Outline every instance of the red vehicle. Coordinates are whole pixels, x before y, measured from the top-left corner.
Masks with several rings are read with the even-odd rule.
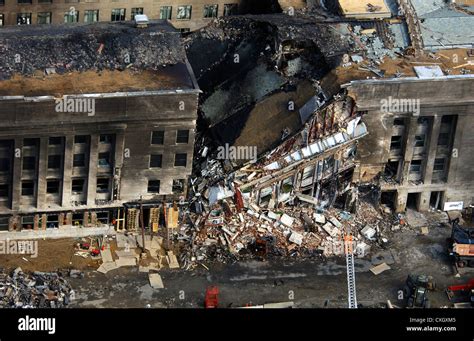
[[[219,290],[217,286],[211,286],[206,289],[205,303],[205,308],[217,308],[218,306],[218,298]]]
[[[471,304],[471,306],[474,306],[474,279],[471,279],[467,284],[461,285],[455,285],[447,287],[447,294],[450,301],[456,304],[456,303]]]

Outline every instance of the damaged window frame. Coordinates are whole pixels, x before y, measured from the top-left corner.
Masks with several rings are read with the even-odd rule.
[[[125,21],[126,19],[126,8],[113,8],[111,11],[111,22]],[[118,11],[118,15],[117,13]]]
[[[38,12],[37,15],[37,24],[40,25],[48,25],[52,23],[52,12]],[[40,22],[41,20],[39,19],[45,19],[44,22]]]
[[[172,10],[173,6],[160,6],[160,19],[163,20],[171,20],[172,18]]]
[[[32,23],[32,13],[24,12],[26,13],[17,13],[17,25],[31,25]]]
[[[218,11],[219,7],[218,4],[205,4],[203,10],[203,17],[207,19],[217,18],[218,16]]]
[[[138,15],[143,15],[144,13],[144,8],[142,7],[132,7],[131,10],[131,20],[135,20],[135,16]]]
[[[149,179],[147,185],[147,193],[152,194],[159,194],[160,192],[160,180],[156,179]]]
[[[175,194],[180,194],[184,193],[185,185],[186,182],[185,179],[173,179],[172,186],[172,192]]]
[[[57,195],[60,193],[61,181],[58,179],[49,179],[47,180],[46,189],[46,193],[49,194]]]
[[[84,21],[85,23],[89,23],[98,22],[100,13],[98,9],[94,9],[92,10],[85,10],[84,13]],[[92,20],[90,20],[88,19],[92,18]]]
[[[71,180],[71,191],[73,195],[79,195],[84,193],[85,178],[76,178]]]
[[[21,183],[21,196],[29,196],[31,197],[35,195],[36,188],[35,183],[33,180],[22,180]]]
[[[182,5],[177,7],[176,19],[179,20],[191,20],[192,14],[192,5]],[[184,16],[181,15],[185,14],[184,15]]]
[[[110,189],[110,178],[104,177],[98,177],[96,183],[96,193],[109,193]]]

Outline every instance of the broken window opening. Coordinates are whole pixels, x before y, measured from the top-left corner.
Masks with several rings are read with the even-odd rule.
[[[9,196],[9,185],[7,184],[0,184],[0,198],[8,198]]]
[[[0,13],[0,26],[4,26],[4,14],[2,13]]]
[[[47,180],[47,191],[45,191],[49,194],[59,194],[60,186],[60,181],[58,180]]]
[[[422,193],[408,193],[407,198],[406,208],[417,210],[418,208],[419,199],[421,194]]]
[[[73,179],[72,182],[72,193],[76,195],[78,194],[82,194],[84,191],[84,189],[85,179]]]
[[[79,154],[74,154],[73,157],[73,167],[85,167],[85,154],[83,153]]]
[[[165,20],[171,20],[172,16],[172,6],[161,6],[160,9],[160,19]]]
[[[192,7],[191,5],[187,5],[185,6],[178,6],[177,13],[177,19],[180,20],[190,20],[191,18]]]
[[[148,181],[148,185],[147,192],[150,193],[154,193],[156,194],[160,192],[160,180],[150,180]]]
[[[410,164],[410,173],[421,173],[422,160],[412,160]]]
[[[0,217],[0,231],[8,231],[9,229],[9,216],[3,216],[5,217]]]
[[[52,13],[50,12],[41,12],[37,13],[37,24],[41,25],[42,24],[51,24]]]
[[[6,158],[0,158],[0,172],[8,172],[10,169],[10,159]]]
[[[113,135],[109,134],[101,134],[99,138],[99,142],[103,144],[111,144],[113,141]]]
[[[446,159],[444,158],[436,158],[434,162],[433,171],[436,172],[444,172],[446,167]]]
[[[185,153],[178,153],[176,154],[175,155],[175,161],[174,166],[177,167],[186,167],[187,165],[187,154]]]
[[[48,158],[48,169],[60,169],[61,167],[61,162],[62,158],[61,155],[49,155]]]
[[[60,145],[62,144],[63,138],[61,137],[49,137],[48,142],[49,145]]]
[[[52,214],[47,216],[47,228],[58,228],[59,226],[59,215],[55,214]]]
[[[70,10],[72,11],[65,12],[64,17],[64,23],[75,23],[79,22],[79,11],[74,10]]]
[[[84,21],[85,23],[89,23],[98,22],[99,20],[99,10],[85,10],[84,15]]]
[[[110,216],[108,211],[103,211],[101,212],[96,212],[97,221],[105,225],[109,224],[110,219],[109,216]]]
[[[405,119],[403,118],[395,118],[393,124],[393,125],[398,127],[401,126],[405,126]]]
[[[34,156],[26,156],[24,157],[23,158],[23,162],[22,169],[25,170],[35,170],[36,168],[36,157]]]
[[[109,186],[110,182],[109,178],[97,178],[97,185],[96,192],[99,193],[108,193],[109,191]]]
[[[217,18],[218,14],[218,6],[217,4],[213,4],[211,5],[204,5],[204,18]]]
[[[109,152],[101,152],[103,153],[99,153],[98,162],[98,166],[101,167],[111,167],[111,163],[110,154]]]
[[[396,150],[400,150],[402,147],[402,136],[392,136],[391,139],[390,149],[391,151]]]
[[[33,196],[34,194],[35,185],[33,181],[22,181],[21,194],[23,196]]]
[[[450,133],[445,133],[441,132],[439,135],[438,140],[438,146],[449,146],[450,140]]]
[[[162,166],[162,154],[160,154],[152,155],[154,154],[150,155],[150,160],[149,167],[152,168],[161,168]]]
[[[143,15],[144,11],[144,9],[142,8],[132,8],[131,11],[131,20],[134,20],[135,19],[135,15]]]
[[[432,191],[430,197],[430,207],[434,209],[441,210],[442,210],[442,199],[444,195],[444,192],[440,191]]]
[[[21,13],[17,14],[17,25],[31,25],[31,21],[32,13]]]
[[[381,204],[386,206],[394,210],[396,206],[396,202],[397,192],[395,191],[385,191],[381,193],[381,197],[380,202]]]
[[[111,16],[111,20],[112,22],[119,21],[125,21],[126,15],[126,9],[124,8],[120,8],[116,9],[112,9]]]
[[[189,130],[178,130],[177,133],[176,139],[176,143],[180,143],[187,144],[189,140]]]
[[[88,143],[88,136],[86,135],[76,135],[78,136],[74,136],[74,143],[77,144],[84,144]]]
[[[389,178],[393,180],[397,178],[399,165],[399,160],[395,160],[393,161],[389,160],[386,164],[384,170],[384,174],[383,172],[384,177],[385,177]]]
[[[224,9],[223,14],[224,16],[228,16],[237,15],[238,13],[238,4],[224,4]]]
[[[152,132],[151,143],[153,145],[163,145],[164,143],[164,131],[154,131]]]
[[[415,138],[415,147],[423,147],[425,146],[425,142],[426,136],[424,135],[416,135]]]
[[[172,190],[174,194],[180,194],[184,192],[185,183],[185,179],[174,179],[172,185]]]
[[[21,219],[22,228],[27,229],[32,229],[34,226],[34,216],[22,216]]]

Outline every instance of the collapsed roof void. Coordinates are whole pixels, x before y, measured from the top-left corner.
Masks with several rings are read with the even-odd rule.
[[[298,110],[315,94],[315,89],[312,85],[322,78],[337,62],[348,48],[347,42],[336,31],[325,25],[319,25],[310,20],[280,15],[264,15],[228,18],[224,18],[189,36],[186,41],[188,57],[196,75],[200,88],[205,92],[201,98],[201,114],[209,126],[214,127],[213,132],[219,142],[233,144],[241,136],[254,137],[264,134],[271,138],[252,138],[252,141],[240,138],[239,144],[257,143],[257,147],[262,151],[280,141],[281,130],[288,128],[296,132],[301,126]],[[262,106],[271,109],[272,113],[258,115]],[[288,107],[289,102],[295,102],[295,108]]]

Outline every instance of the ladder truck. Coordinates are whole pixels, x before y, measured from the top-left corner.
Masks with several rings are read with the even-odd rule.
[[[347,276],[348,296],[348,305],[349,309],[357,309],[356,284],[355,275],[353,246],[354,244],[353,236],[347,232],[344,237],[344,243],[346,259]]]

